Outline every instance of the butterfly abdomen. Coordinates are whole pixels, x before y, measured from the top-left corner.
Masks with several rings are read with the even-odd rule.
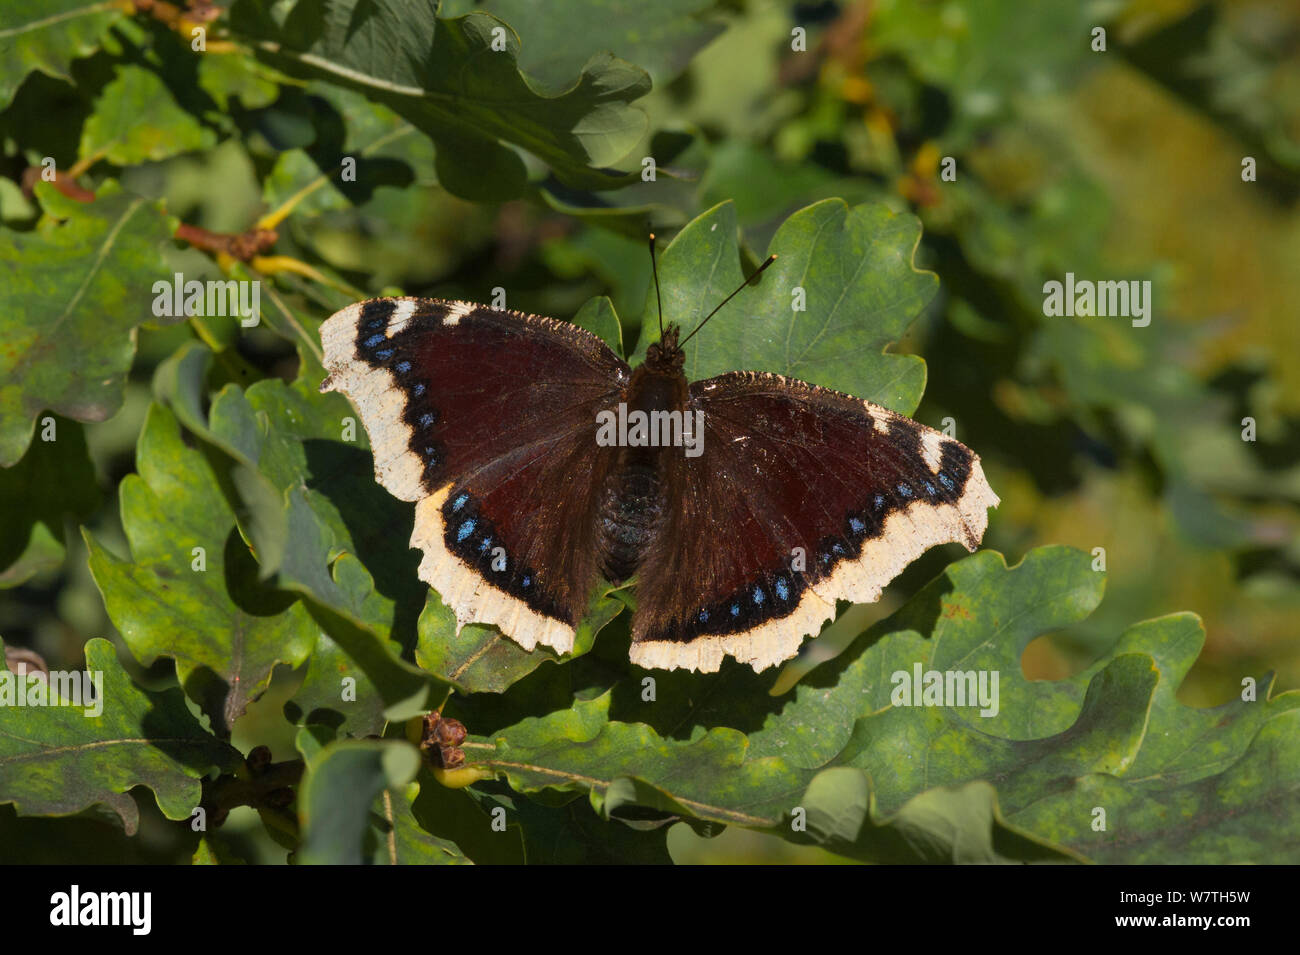
[[[664,514],[665,500],[658,470],[653,463],[629,462],[611,475],[603,491],[598,516],[597,538],[603,574],[611,581],[624,581],[634,573]]]
[[[601,495],[596,531],[602,573],[611,582],[622,582],[635,572],[660,525],[667,503],[662,471],[664,453],[680,453],[680,449],[656,444],[651,446],[637,442],[621,449],[618,463],[605,482]],[[682,371],[681,352],[658,342],[652,345],[646,363],[635,369],[623,397],[628,411],[649,415],[667,412],[683,415],[687,398],[687,383]],[[675,346],[676,329],[670,325],[667,343]]]

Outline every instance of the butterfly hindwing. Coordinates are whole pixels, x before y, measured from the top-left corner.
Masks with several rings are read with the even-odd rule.
[[[616,401],[629,376],[629,367],[595,336],[569,323],[464,302],[390,297],[359,303],[336,313],[321,326],[325,368],[330,372],[321,389],[343,391],[357,407],[372,444],[377,479],[396,497],[418,502],[411,543],[424,551],[419,573],[455,612],[459,621],[495,624],[528,650],[540,643],[563,653],[572,648],[574,630],[598,573],[591,523],[564,519],[572,513],[593,513],[598,492],[614,460],[614,449],[596,448],[592,439],[596,413]]]
[[[977,456],[954,439],[860,399],[769,373],[735,372],[690,385],[690,405],[704,412],[703,453],[697,458],[674,454],[666,469],[669,499],[674,501],[638,575],[638,612],[633,621],[632,661],[647,667],[717,670],[726,654],[761,669],[793,656],[806,635],[816,635],[824,622],[834,618],[836,598],[871,603],[894,576],[932,545],[957,541],[973,551],[987,526],[987,508],[999,503],[983,475]]]

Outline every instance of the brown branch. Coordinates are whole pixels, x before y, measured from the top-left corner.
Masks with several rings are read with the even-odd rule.
[[[245,805],[261,810],[282,810],[291,805],[295,797],[295,787],[300,783],[305,764],[299,759],[272,764],[270,750],[264,746],[257,746],[249,754],[244,767],[232,776],[222,776],[212,781],[205,781],[202,803],[214,827],[223,824],[232,808]]]
[[[255,226],[241,233],[218,233],[182,222],[174,233],[175,237],[207,251],[228,255],[245,263],[268,250],[278,240],[278,231]],[[84,203],[93,202],[96,193],[79,185],[71,175],[54,170],[54,179],[48,180],[54,188],[73,200]],[[28,199],[33,195],[36,183],[43,179],[44,166],[31,166],[26,169],[21,178],[22,191]]]
[[[218,253],[223,253],[241,261],[246,262],[266,251],[278,240],[278,234],[275,230],[252,228],[242,233],[218,233],[182,222],[177,229],[174,236],[199,248]]]
[[[60,192],[69,198],[82,203],[90,203],[95,197],[94,192],[84,188],[77,183],[74,178],[62,173],[55,169],[54,174],[54,179],[48,181]],[[29,199],[32,197],[37,182],[43,179],[44,166],[30,166],[23,172],[20,185],[24,196]]]
[[[194,246],[211,252],[229,255],[233,258],[246,263],[270,249],[278,239],[278,232],[272,229],[253,227],[241,233],[219,233],[181,222],[175,233],[175,237]],[[70,176],[59,174],[56,169],[55,178],[50,183],[64,195],[79,202],[88,203],[95,199],[95,193],[80,186]],[[35,183],[42,178],[42,167],[32,165],[22,175],[22,186],[24,195],[30,198],[34,190]]]

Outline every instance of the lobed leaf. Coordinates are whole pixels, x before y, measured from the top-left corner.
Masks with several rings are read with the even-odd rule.
[[[311,653],[318,628],[296,596],[258,581],[256,564],[236,529],[235,514],[223,495],[216,471],[200,452],[185,447],[175,415],[157,404],[150,408],[137,448],[137,473],[126,477],[120,487],[122,522],[132,551],[129,561],[115,557],[91,533],[82,531],[90,551],[90,568],[110,616],[132,653],[146,666],[160,657],[173,657],[185,692],[203,707],[219,732],[225,732],[268,685],[276,664],[301,665]]]
[[[593,57],[607,52],[643,67],[660,86],[683,71],[694,54],[724,29],[722,21],[708,16],[718,5],[716,0],[670,0],[649,6],[636,0],[584,0],[544,6],[525,0],[489,0],[479,3],[462,0],[448,0],[439,7],[444,18],[476,12],[490,13],[509,24],[522,38],[518,61],[521,72],[549,87],[562,88]]]
[[[55,78],[69,79],[72,60],[93,54],[111,26],[125,17],[128,8],[116,0],[45,0],[41,3],[7,3],[0,7],[0,111],[8,106],[18,88],[29,73],[39,71]]]
[[[166,818],[186,820],[200,803],[202,778],[214,770],[229,772],[242,762],[239,753],[206,731],[188,709],[180,692],[172,688],[155,694],[136,687],[119,663],[112,643],[96,637],[85,646],[86,672],[101,677],[95,705],[0,706],[0,800],[12,803],[24,815],[68,815],[102,804],[119,818],[127,834],[135,834],[140,813],[128,791],[135,786],[148,786]],[[0,656],[0,673],[8,677]]]
[[[100,186],[94,203],[75,203],[42,181],[36,188],[46,215],[36,232],[20,233],[0,229],[0,387],[0,466],[10,466],[21,458],[31,439],[34,417],[44,408],[81,421],[103,421],[121,406],[124,381],[135,351],[135,328],[152,319],[152,284],[170,274],[160,248],[174,233],[175,222],[164,214],[161,203],[128,195],[112,182]]]
[[[1296,777],[1289,770],[1274,778],[1253,768],[1268,759],[1285,766],[1297,760],[1295,737],[1280,732],[1300,702],[1299,692],[1205,711],[1184,707],[1173,696],[1205,636],[1194,619],[1184,614],[1139,624],[1121,636],[1108,655],[1083,674],[1065,681],[1028,681],[1018,662],[1030,640],[1084,618],[1101,599],[1102,575],[1091,570],[1088,556],[1066,548],[1040,548],[1010,569],[996,553],[984,552],[957,562],[892,616],[866,632],[842,655],[810,671],[790,698],[749,734],[701,721],[699,712],[676,713],[672,721],[682,738],[667,738],[649,726],[609,718],[614,692],[575,702],[569,710],[523,721],[464,746],[472,765],[498,772],[518,791],[583,791],[606,817],[638,809],[761,829],[872,861],[980,861],[1103,858],[1139,862],[1148,844],[1185,839],[1218,860],[1261,861],[1281,859],[1297,834],[1287,827],[1273,841],[1260,838],[1268,825],[1292,826],[1297,819],[1284,802],[1295,793]],[[911,701],[898,690],[916,672],[997,674],[997,695],[990,701]],[[1139,790],[1177,813],[1129,818],[1100,834],[1091,827],[1098,786],[1118,795],[1112,805],[1127,807]],[[696,696],[713,698],[707,712],[750,721],[745,706],[731,707],[722,673],[715,693],[697,686]],[[1205,819],[1215,787],[1230,788],[1242,812]]]
[[[411,786],[420,765],[420,753],[407,742],[388,740],[342,740],[328,743],[316,751],[314,740],[301,747],[307,750],[307,767],[297,796],[302,838],[297,860],[304,864],[359,864],[372,854],[393,864],[466,861],[455,846],[424,833],[413,820],[407,795],[408,790],[418,794],[418,786]],[[370,831],[370,808],[379,801],[387,831],[376,841]],[[301,743],[305,730],[299,733]]]
[[[88,456],[84,432],[76,422],[52,420],[51,440],[37,441],[14,467],[0,470],[0,499],[23,504],[0,510],[0,589],[19,586],[35,575],[61,566],[65,558],[64,519],[83,520],[98,506],[100,496],[93,465]]]
[[[886,346],[898,340],[937,291],[937,276],[914,269],[912,257],[920,236],[920,225],[913,217],[896,215],[880,204],[850,207],[832,198],[809,206],[791,215],[774,235],[769,252],[779,256],[755,284],[744,287],[686,346],[686,375],[692,382],[733,370],[758,370],[778,373],[861,397],[908,415],[916,408],[924,389],[925,365],[919,357],[883,353]],[[659,264],[665,323],[676,322],[688,333],[742,283],[735,207],[726,201],[691,221],[664,251]],[[634,363],[644,357],[646,346],[658,337],[657,322],[644,320]],[[656,304],[652,288],[643,315],[656,315]]]
[[[645,133],[646,116],[627,104],[649,91],[649,77],[637,67],[607,55],[594,58],[565,92],[550,96],[534,89],[518,70],[519,36],[497,18],[477,12],[455,19],[440,19],[431,5],[414,6],[393,0],[275,3],[264,0],[237,0],[230,13],[233,32],[249,41],[273,65],[296,77],[324,80],[354,90],[396,111],[436,142],[438,181],[447,189],[466,198],[497,199],[519,195],[528,184],[525,162],[511,147],[521,147],[546,162],[563,181],[587,187],[618,185],[627,177],[601,168],[620,160]]]
[[[293,385],[269,378],[245,390],[230,384],[216,395],[206,417],[201,409],[211,355],[204,347],[191,344],[160,369],[154,385],[173,405],[187,427],[237,461],[235,492],[244,505],[236,516],[243,535],[253,543],[262,577],[275,572],[277,585],[308,598],[315,623],[330,636],[323,659],[313,660],[299,694],[291,704],[294,722],[317,720],[363,733],[379,732],[385,711],[390,719],[427,709],[443,685],[401,657],[415,642],[416,622],[428,588],[416,577],[417,555],[406,546],[412,516],[409,508],[375,483],[365,433],[345,399],[336,394],[322,395],[317,387],[325,372],[308,360]],[[355,679],[352,699],[344,698],[342,680]]]
[[[162,160],[181,153],[212,147],[215,136],[178,105],[160,76],[153,71],[134,65],[118,66],[116,77],[103,88],[83,128],[79,154],[82,158],[99,156],[118,166],[127,166]]]

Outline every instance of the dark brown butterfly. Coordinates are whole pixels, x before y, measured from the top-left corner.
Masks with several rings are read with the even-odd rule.
[[[419,573],[454,611],[460,623],[492,623],[527,650],[541,644],[563,653],[572,649],[576,626],[601,578],[617,582],[636,575],[637,608],[632,619],[632,662],[642,666],[716,671],[727,654],[760,670],[792,656],[835,615],[836,599],[871,603],[885,585],[929,547],[954,540],[974,551],[987,525],[987,509],[998,504],[976,456],[960,443],[913,420],[857,398],[771,373],[733,372],[689,383],[683,373],[685,341],[674,324],[664,329],[641,366],[632,369],[595,335],[565,322],[465,302],[388,297],[348,306],[320,328],[329,376],[320,389],[343,391],[358,410],[371,441],[377,478],[397,498],[417,502],[411,545],[424,550]],[[617,420],[622,443],[601,440]],[[639,433],[623,421],[651,422]]]

